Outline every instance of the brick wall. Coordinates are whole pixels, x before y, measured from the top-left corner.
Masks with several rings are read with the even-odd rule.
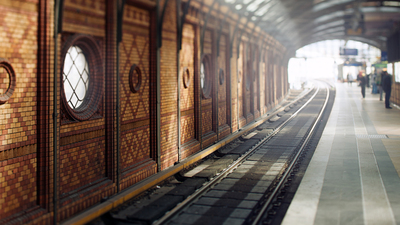
[[[166,15],[163,20],[162,43],[160,64],[161,102],[161,170],[173,165],[173,164],[178,161],[178,152],[177,147],[178,147],[177,100],[177,88],[179,87],[177,83],[177,43],[176,16],[167,16],[176,14],[176,1],[168,2],[166,10]]]
[[[230,57],[230,74],[229,72],[230,77],[231,93],[231,97],[232,101],[231,102],[230,111],[232,115],[232,122],[231,126],[232,128],[232,132],[235,132],[238,128],[238,112],[239,114],[238,105],[238,79],[237,58],[237,53],[236,48],[232,48],[232,57]],[[233,46],[235,46],[235,41],[231,40],[233,43],[234,41]]]
[[[34,209],[37,204],[37,151],[36,147],[37,105],[36,101],[37,85],[37,74],[38,18],[38,1],[0,1],[0,58],[7,61],[9,66],[13,69],[14,73],[9,74],[5,69],[5,66],[1,66],[0,82],[10,84],[10,77],[15,77],[15,81],[12,88],[14,91],[10,98],[4,103],[0,105],[0,221],[1,225],[17,215],[22,211],[29,211]],[[0,86],[1,91],[0,96],[5,94],[7,87]]]
[[[232,17],[225,22],[218,43],[217,39],[221,21],[221,12],[213,11],[206,27],[203,20],[209,3],[199,6],[197,1],[191,6],[183,27],[181,49],[178,56],[176,1],[168,1],[162,28],[162,46],[160,50],[161,119],[156,121],[156,40],[155,2],[148,0],[135,5],[133,1],[127,1],[124,10],[122,28],[122,41],[119,48],[119,69],[117,65],[117,5],[115,1],[99,0],[64,0],[62,28],[57,40],[53,39],[53,0],[5,0],[0,2],[0,59],[12,66],[16,83],[12,83],[13,95],[4,103],[0,103],[0,224],[12,224],[18,222],[36,224],[53,223],[53,194],[57,195],[57,220],[62,221],[100,202],[103,197],[110,196],[156,173],[159,166],[163,170],[171,166],[180,159],[186,158],[217,141],[217,136],[221,139],[260,116],[277,104],[286,95],[287,83],[287,69],[281,66],[277,52],[285,52],[266,34],[260,33],[270,45],[265,50],[265,65],[259,62],[260,45],[250,38],[249,30],[245,30],[238,50],[239,32],[232,34],[237,21]],[[96,74],[95,91],[98,104],[90,107],[90,116],[84,119],[70,114],[70,110],[64,101],[62,78],[63,58],[71,39],[81,35],[91,40],[89,49],[96,53],[85,55],[91,66],[90,71]],[[202,96],[199,73],[201,60],[200,34],[205,29],[203,52],[210,58],[211,91],[209,96]],[[53,146],[53,130],[52,117],[53,97],[57,97],[57,146]],[[7,70],[0,66],[0,97],[4,94],[10,82]],[[54,41],[58,42],[56,55],[58,76],[57,96],[53,96]],[[160,155],[156,156],[155,129],[157,122],[161,127]],[[117,68],[120,74],[119,96],[120,106],[119,122],[117,120]],[[57,184],[53,187],[54,153],[57,158]],[[118,187],[117,166],[121,172]],[[250,89],[246,88],[247,82],[251,82]],[[157,156],[162,164],[157,165]],[[167,1],[161,1],[161,7]]]
[[[218,125],[219,139],[221,139],[230,133],[230,125],[231,121],[230,114],[230,86],[231,88],[230,79],[230,74],[228,69],[229,67],[228,60],[229,54],[228,50],[229,46],[228,37],[226,34],[222,34],[220,38],[219,47],[218,68],[217,72],[218,98]]]
[[[155,173],[155,160],[151,157],[150,134],[150,78],[155,76],[150,67],[151,36],[150,33],[151,25],[154,21],[149,10],[137,7],[127,4],[124,9],[124,14],[122,32],[122,41],[120,45],[120,75],[121,79],[120,88],[121,120],[121,143],[120,147],[121,165],[120,165],[124,180],[123,187],[128,187],[140,180],[138,177],[141,170],[147,170],[149,174]]]
[[[245,97],[246,90],[245,83],[246,72],[245,71],[246,67],[245,66],[245,59],[244,54],[245,50],[245,46],[242,41],[240,44],[238,56],[237,61],[238,67],[238,78],[239,80],[237,84],[238,96],[238,102],[239,108],[238,106],[239,115],[239,119],[238,124],[239,122],[239,128],[243,127],[246,123],[246,120],[245,115],[247,114]]]
[[[195,69],[195,58],[197,55],[196,40],[197,42],[196,32],[196,28],[194,25],[186,23],[183,27],[182,36],[182,48],[180,52],[180,60],[179,58],[180,66],[179,74],[180,88],[180,118],[181,128],[180,132],[181,138],[181,160],[200,150],[200,144],[197,138],[197,127],[198,119],[196,116],[196,112],[199,108],[197,103],[200,97],[196,95],[196,88],[198,88],[196,85],[198,78],[198,73]]]

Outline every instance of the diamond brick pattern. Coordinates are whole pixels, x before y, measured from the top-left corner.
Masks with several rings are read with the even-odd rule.
[[[10,8],[0,6],[0,57],[8,59],[15,71],[16,75],[16,87],[14,92],[10,99],[4,104],[0,106],[0,151],[3,150],[22,146],[26,144],[32,144],[35,142],[36,114],[35,112],[36,108],[35,95],[36,97],[36,62],[34,58],[37,52],[37,21],[34,13],[25,11],[17,12]]]
[[[2,220],[24,210],[28,210],[36,206],[37,198],[36,184],[37,178],[36,170],[37,166],[36,151],[20,150],[26,146],[31,146],[35,147],[36,139],[36,106],[37,80],[36,76],[37,32],[38,27],[37,20],[37,12],[28,6],[36,7],[36,3],[28,3],[24,9],[17,9],[0,3],[0,57],[6,59],[15,70],[16,84],[13,95],[8,101],[0,105],[0,225]],[[0,95],[4,94],[10,83],[8,73],[1,67],[0,84]],[[12,2],[18,5],[19,1]]]
[[[122,41],[119,45],[119,60],[117,65],[117,9],[119,1],[93,0],[63,0],[62,29],[57,38],[57,52],[54,52],[54,0],[0,0],[0,57],[8,61],[15,71],[16,84],[10,99],[0,105],[0,224],[52,224],[54,220],[53,196],[57,195],[57,221],[61,222],[99,203],[103,197],[116,195],[118,189],[123,190],[152,175],[171,166],[178,161],[178,139],[181,160],[217,142],[217,135],[221,139],[266,112],[265,107],[271,109],[284,96],[287,89],[286,68],[275,65],[281,60],[285,50],[281,45],[257,28],[253,29],[254,35],[239,26],[243,33],[239,52],[237,52],[237,38],[231,39],[232,32],[237,23],[235,16],[221,24],[220,13],[227,13],[223,7],[215,7],[209,18],[204,38],[204,53],[211,59],[211,75],[218,78],[220,68],[224,74],[223,84],[217,79],[212,79],[212,91],[206,99],[202,97],[199,75],[201,57],[200,35],[208,9],[202,4],[191,4],[183,26],[182,46],[178,56],[176,1],[167,1],[161,34],[157,34],[155,0],[126,1],[122,22]],[[98,48],[99,61],[93,62],[93,58],[85,55],[90,68],[86,71],[73,64],[67,69],[77,69],[80,78],[73,84],[66,79],[69,90],[79,86],[92,93],[92,62],[103,71],[100,78],[103,82],[95,87],[102,92],[99,96],[99,107],[91,119],[70,121],[63,107],[61,88],[63,84],[62,57],[68,38],[78,35],[89,37]],[[252,60],[245,54],[249,48],[259,50],[262,40],[267,47],[264,56],[266,61],[261,75],[266,76],[253,84],[261,82],[261,107],[259,102],[260,96],[255,96],[246,90],[245,83],[250,65],[259,69],[258,59]],[[140,69],[142,81],[139,90],[132,91],[129,84],[129,72],[133,64]],[[161,101],[160,121],[157,121],[156,80],[157,67],[160,71]],[[53,98],[57,99],[57,146],[53,146]],[[9,84],[9,75],[0,67],[0,96],[6,91]],[[70,105],[77,110],[85,93],[72,92]],[[53,96],[53,70],[58,71],[58,96]],[[157,62],[156,35],[161,35],[162,41],[159,62]],[[117,69],[120,75],[120,104],[117,106]],[[156,126],[160,124],[161,142],[156,144]],[[187,70],[189,81],[183,85],[182,70]],[[222,25],[222,34],[218,47],[217,42],[218,29]],[[56,169],[57,185],[54,191],[54,169]],[[120,166],[117,165],[117,149],[120,155]],[[159,162],[156,154],[159,143],[160,149]],[[54,153],[57,157],[57,166],[53,165]],[[120,121],[117,121],[117,109],[119,105]],[[159,1],[161,10],[166,1]],[[55,55],[58,65],[54,68]],[[178,121],[182,127],[178,133]],[[122,173],[118,180],[118,169]],[[119,150],[117,143],[119,133]],[[83,45],[81,49],[86,53]]]
[[[148,126],[146,126],[133,130],[129,130],[121,135],[122,139],[121,149],[124,151],[121,151],[121,165],[123,170],[131,166],[139,163],[142,161],[150,158],[150,150],[149,152],[150,144],[150,130]]]
[[[9,216],[22,210],[27,210],[36,205],[36,173],[36,154],[32,154],[19,157],[13,159],[0,162],[0,220]]]
[[[87,141],[80,142],[70,145],[62,146],[60,149],[59,159],[61,163],[60,170],[60,195],[63,196],[68,195],[69,192],[102,178],[105,177],[105,142],[103,137],[102,137]]]
[[[120,44],[121,62],[120,66],[121,74],[121,107],[122,122],[133,120],[138,120],[149,117],[149,63],[150,55],[149,46],[150,48],[149,39],[150,41],[148,24],[149,16],[149,12],[127,5],[126,8],[126,12],[124,15],[124,29],[121,46]],[[130,69],[133,64],[135,64],[140,68],[142,77],[142,83],[141,87],[137,93],[132,93],[129,86],[129,73]],[[143,16],[136,18],[138,14]],[[141,27],[147,23],[147,27]]]
[[[122,124],[136,123],[137,124],[150,118],[150,95],[149,91],[150,73],[150,12],[130,5],[126,5],[123,20],[123,31],[122,42],[120,46],[121,60],[120,68],[121,72],[121,119]],[[148,123],[136,125],[133,128],[123,132],[121,136],[121,167],[123,171],[132,169],[132,166],[138,165],[142,161],[150,159],[150,127]],[[129,85],[129,72],[133,63],[140,69],[142,81],[140,88],[136,93],[132,92]]]
[[[181,82],[180,83],[180,95],[181,125],[181,144],[184,144],[191,140],[195,139],[195,121],[194,117],[195,111],[195,90],[194,92],[195,87],[194,83],[195,79],[194,66],[194,57],[195,53],[194,48],[194,40],[195,34],[194,27],[189,24],[184,24],[183,30],[182,49],[180,55],[180,74],[179,74]],[[184,88],[183,81],[182,73],[185,67],[189,70],[190,78],[190,82],[187,88]]]

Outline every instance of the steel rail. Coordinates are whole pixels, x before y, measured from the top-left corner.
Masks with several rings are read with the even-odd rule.
[[[194,193],[180,203],[174,208],[167,212],[164,216],[157,220],[153,222],[153,225],[157,225],[162,224],[166,222],[186,207],[192,202],[200,197],[207,191],[216,184],[224,178],[236,168],[244,161],[257,151],[260,146],[264,144],[269,140],[276,134],[289,122],[298,115],[298,113],[302,110],[312,101],[319,91],[319,86],[315,92],[305,104],[301,107],[279,126],[275,130],[269,134],[255,145],[251,147],[248,151],[211,180],[204,185]],[[300,99],[301,98],[294,100],[294,102]]]
[[[279,182],[259,212],[257,216],[254,220],[252,224],[253,225],[259,224],[261,220],[272,201],[276,196],[281,187],[284,183],[288,177],[288,176],[297,162],[298,159],[300,155],[306,147],[309,142],[311,139],[317,125],[325,110],[329,97],[329,89],[330,88],[326,87],[327,93],[325,101],[323,106],[311,129],[306,138],[290,164],[286,169]]]

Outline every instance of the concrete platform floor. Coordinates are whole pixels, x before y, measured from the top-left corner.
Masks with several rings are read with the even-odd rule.
[[[361,97],[361,88],[355,85],[351,86],[341,83],[336,83],[336,97],[333,109],[320,141],[304,177],[282,223],[286,225],[297,224],[400,224],[400,109],[392,105],[393,109],[386,109],[383,101],[379,101],[379,94],[371,94],[371,89],[366,89],[366,99]]]

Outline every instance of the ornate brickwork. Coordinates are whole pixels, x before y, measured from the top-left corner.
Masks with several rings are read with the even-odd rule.
[[[120,66],[121,76],[121,108],[122,122],[134,121],[149,117],[149,62],[150,58],[149,53],[150,42],[149,33],[149,26],[150,19],[149,12],[129,5],[127,5],[125,9],[123,31],[123,38],[120,46],[121,60]],[[130,69],[133,64],[140,68],[142,80],[141,86],[137,93],[132,93],[129,86],[129,73]]]
[[[243,98],[244,98],[243,92],[244,86],[244,63],[244,52],[243,54],[244,48],[243,43],[241,43],[239,49],[237,61],[238,69],[238,79],[237,86],[235,85],[237,87],[238,95],[238,104],[239,104],[238,108],[239,118],[245,117],[244,116],[244,108],[243,106],[244,102]],[[242,127],[241,123],[239,127]]]
[[[4,102],[0,106],[0,224],[24,210],[28,211],[36,206],[37,202],[37,184],[36,135],[36,108],[37,78],[36,73],[37,63],[36,59],[37,53],[37,36],[38,22],[37,1],[20,1],[16,0],[11,3],[6,1],[0,1],[0,57],[7,61],[14,70],[14,81],[12,81],[9,73],[0,76],[8,80],[6,88],[0,85],[0,89],[5,90],[0,95],[5,94],[9,86],[7,85],[13,85],[13,94]],[[23,4],[24,8],[20,8]]]
[[[131,167],[137,164],[146,159],[150,159],[150,154],[149,149],[150,139],[149,135],[150,131],[148,126],[144,126],[136,129],[126,131],[122,133],[121,148],[124,151],[121,151],[121,165],[124,170],[131,169]]]
[[[105,144],[103,136],[98,138],[96,138],[67,145],[61,147],[60,152],[59,159],[61,163],[60,170],[60,192],[61,196],[65,195],[72,191],[89,184],[105,176],[105,156],[104,154]]]
[[[219,106],[218,115],[218,126],[222,126],[226,124],[228,124],[228,120],[227,115],[228,117],[227,108],[227,103],[228,99],[227,98],[229,85],[227,85],[227,84],[229,80],[227,68],[226,63],[227,60],[226,55],[226,36],[221,34],[219,46],[218,68],[218,108]]]
[[[94,36],[103,37],[105,36],[105,0],[84,0],[86,1],[78,0],[65,0],[64,7],[65,10],[63,14],[64,18],[63,27],[63,31],[71,32],[74,33],[78,32],[79,33],[83,32]]]
[[[258,66],[258,60],[246,55],[249,47],[248,29],[244,29],[240,49],[237,54],[237,38],[230,39],[237,21],[234,16],[224,22],[220,42],[217,38],[220,23],[219,12],[213,11],[209,18],[207,28],[203,28],[208,2],[193,1],[184,22],[182,44],[179,59],[177,55],[177,1],[160,0],[160,10],[167,3],[161,34],[156,25],[156,4],[154,0],[126,1],[122,27],[122,41],[119,46],[119,61],[117,61],[117,1],[95,0],[65,0],[62,8],[60,33],[55,41],[53,36],[54,16],[54,0],[2,0],[0,4],[0,58],[7,60],[15,71],[15,85],[12,97],[0,103],[0,224],[51,224],[54,220],[53,196],[57,199],[57,221],[62,221],[100,202],[103,197],[115,195],[118,190],[126,189],[139,181],[171,166],[178,161],[178,149],[181,160],[215,143],[218,135],[221,139],[252,121],[259,112],[250,114],[260,108],[256,86],[257,80],[252,81],[254,95],[246,87],[246,77],[253,75],[247,73],[255,68],[267,76],[260,87],[267,92],[261,99],[270,109],[286,94],[287,82],[287,70],[278,62],[285,50],[271,42],[266,57],[270,54],[263,72]],[[98,48],[97,54],[101,56],[95,66],[104,70],[101,83],[95,86],[101,91],[98,110],[89,120],[79,119],[65,122],[68,117],[62,107],[62,81],[58,80],[56,97],[53,95],[54,57],[57,61],[58,78],[62,77],[62,50],[70,37],[78,34],[90,37]],[[200,85],[201,50],[210,59],[210,87],[208,96],[202,96]],[[9,75],[0,70],[0,97],[10,84]],[[161,102],[160,119],[157,112],[156,85],[160,81]],[[135,78],[129,81],[129,72],[134,64],[136,74],[140,70],[141,83]],[[159,62],[156,56],[156,39],[160,35],[162,39]],[[53,124],[53,97],[57,99],[57,123]],[[120,76],[120,104],[117,106],[117,70]],[[201,29],[206,29],[203,50],[200,44]],[[160,125],[160,143],[156,143],[157,125]],[[56,142],[57,146],[53,146],[53,135],[57,137]],[[160,145],[160,155],[155,153]],[[261,47],[252,43],[255,49]],[[118,166],[117,160],[118,152],[120,157]],[[157,81],[157,71],[161,78]],[[54,45],[57,40],[57,53]],[[182,128],[178,133],[179,122]],[[235,41],[232,47],[229,41]],[[53,125],[57,128],[53,134]],[[158,156],[161,162],[157,166]],[[253,29],[258,34],[260,29]],[[57,157],[54,165],[53,156]],[[242,30],[243,22],[238,28]]]
[[[128,184],[132,184],[144,178],[142,169],[146,168],[146,175],[150,171],[154,171],[154,162],[150,167],[142,166],[143,163],[151,160],[150,149],[150,124],[149,120],[150,116],[150,39],[150,30],[151,20],[149,11],[135,7],[131,5],[126,5],[123,20],[123,35],[120,47],[121,61],[120,67],[121,75],[121,122],[123,125],[123,131],[121,134],[121,145],[120,149],[121,159],[121,168],[123,173],[128,173],[123,185],[124,188]],[[141,85],[135,92],[131,92],[129,74],[133,64],[140,70],[141,78]]]
[[[190,77],[189,85],[186,89],[183,82],[183,77],[181,76],[180,88],[180,92],[181,128],[181,144],[184,144],[194,139],[195,139],[195,100],[195,81],[194,58],[195,52],[194,48],[195,34],[194,27],[189,24],[184,24],[183,30],[182,49],[180,55],[180,60],[181,70],[182,72],[185,68],[189,71]]]
[[[178,160],[177,149],[178,140],[177,119],[177,90],[178,86],[176,77],[178,71],[176,62],[177,56],[177,44],[176,40],[177,36],[176,31],[176,16],[165,16],[163,21],[162,42],[162,47],[160,51],[160,62],[161,104],[161,156],[160,158],[162,163],[161,170],[173,165]],[[166,9],[169,15],[176,15],[176,1],[169,1]]]
[[[31,154],[20,157],[18,157],[0,162],[0,220],[10,216],[22,210],[27,210],[36,205],[36,158],[36,154]]]
[[[4,104],[0,105],[0,151],[35,143],[35,139],[36,101],[35,103],[36,89],[36,62],[35,58],[37,51],[37,12],[33,11],[19,10],[16,8],[1,6],[0,2],[0,57],[7,59],[14,68],[17,80],[15,90],[10,99]],[[33,2],[27,5],[34,6]]]
[[[214,99],[215,95],[212,91],[212,93],[210,97],[206,99],[202,99],[202,134],[204,135],[212,131],[213,131],[214,125],[215,120],[214,122],[213,107],[214,101],[218,101]],[[212,63],[214,58],[213,53],[213,32],[209,30],[205,30],[204,41],[204,47],[203,45],[204,50],[204,54],[208,54],[210,58],[210,59]],[[211,62],[209,76],[212,78],[214,77],[215,73],[214,66]],[[211,86],[215,86],[213,78],[211,84]],[[203,137],[203,142],[205,141]]]

